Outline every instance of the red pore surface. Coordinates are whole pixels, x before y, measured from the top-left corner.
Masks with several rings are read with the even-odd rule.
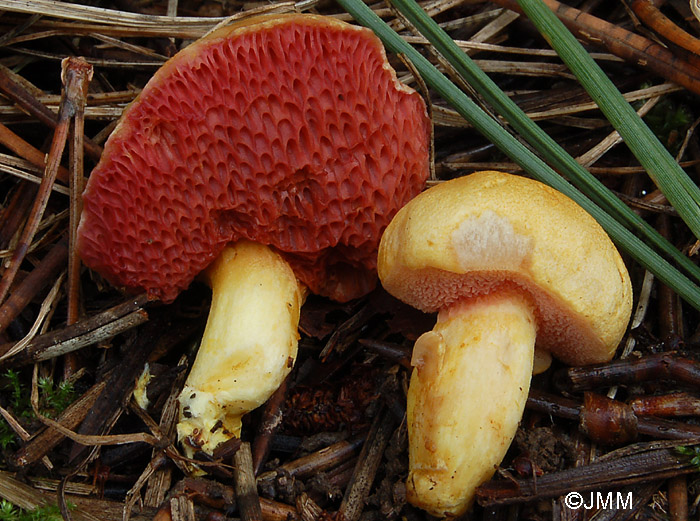
[[[398,209],[421,191],[428,173],[429,123],[421,96],[399,85],[378,40],[370,31],[315,16],[294,15],[274,18],[266,17],[232,28],[226,28],[188,47],[163,66],[127,111],[106,145],[102,159],[93,171],[84,195],[84,210],[79,232],[79,250],[84,262],[114,284],[133,291],[147,291],[151,297],[171,302],[228,243],[243,238],[271,245],[284,254],[298,276],[313,292],[343,301],[358,296],[374,287],[377,246],[381,233]]]

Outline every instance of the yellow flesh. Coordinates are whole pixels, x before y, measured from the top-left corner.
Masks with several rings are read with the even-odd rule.
[[[197,356],[180,397],[180,421],[177,428],[179,438],[188,453],[192,455],[191,444],[200,445],[203,451],[210,453],[221,443],[240,434],[242,416],[264,403],[279,386],[293,367],[297,351],[299,311],[304,297],[304,292],[291,269],[281,257],[267,247],[242,240],[234,246],[228,247],[206,271],[212,290],[212,304],[206,327]]]
[[[415,367],[411,379],[408,396],[409,462],[410,472],[407,482],[408,499],[413,504],[436,516],[458,515],[467,510],[473,499],[475,488],[491,477],[511,443],[524,409],[533,367],[533,354],[536,330],[535,321],[529,304],[519,296],[512,294],[481,298],[440,315],[433,330],[422,335],[416,342],[412,362]]]

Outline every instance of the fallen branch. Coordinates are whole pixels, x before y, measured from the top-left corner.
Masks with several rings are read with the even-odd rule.
[[[89,345],[105,340],[136,326],[140,325],[148,319],[148,315],[142,307],[147,303],[146,295],[142,295],[67,327],[35,337],[26,347],[23,351],[6,360],[0,359],[0,367],[17,367],[51,359],[66,353],[75,351]],[[8,353],[15,343],[0,345],[0,354]],[[12,301],[12,296],[0,310],[0,324],[2,324],[2,310]],[[61,260],[65,259],[67,249],[64,241]],[[30,277],[37,273],[39,269],[34,269]]]

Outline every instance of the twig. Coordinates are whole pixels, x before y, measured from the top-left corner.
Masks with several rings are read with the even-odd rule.
[[[172,521],[196,521],[194,509],[194,504],[191,498],[185,495],[178,495],[170,499],[170,513]]]
[[[356,466],[338,511],[338,517],[344,521],[358,521],[365,507],[365,501],[368,496],[377,471],[382,460],[385,448],[394,431],[395,420],[393,415],[387,410],[383,410],[378,414],[373,423],[366,442],[361,452]]]
[[[635,0],[629,3],[629,7],[639,19],[642,22],[648,26],[667,40],[690,52],[696,59],[700,54],[700,41],[679,27],[659,10],[651,0]]]
[[[83,60],[68,58],[64,71],[67,76],[76,76],[77,80],[67,80],[68,85],[75,83],[77,89],[71,97],[74,108],[72,120],[72,138],[69,145],[70,165],[70,200],[68,273],[67,296],[68,300],[67,313],[67,326],[77,322],[79,314],[80,278],[80,261],[77,251],[77,230],[82,208],[83,175],[84,116],[88,87],[93,75],[93,68]]]
[[[262,512],[257,490],[251,451],[249,443],[243,442],[235,454],[234,459],[235,468],[234,473],[234,486],[239,513],[240,517],[242,521],[262,521]]]
[[[43,123],[51,128],[55,128],[57,123],[56,115],[44,105],[37,100],[34,95],[27,90],[20,82],[15,79],[14,74],[11,70],[4,67],[0,67],[0,91],[13,101],[20,107]]]
[[[359,339],[358,342],[365,347],[380,355],[398,363],[403,367],[409,370],[412,370],[411,361],[411,350],[400,345],[388,342],[371,339]]]
[[[584,402],[579,414],[580,430],[593,441],[600,444],[618,446],[636,440],[638,433],[638,420],[631,407],[624,403],[610,398],[592,393],[587,391],[584,395]]]
[[[144,323],[148,318],[147,314],[142,308],[148,300],[144,294],[63,329],[53,331],[37,337],[20,353],[0,364],[0,366],[8,366],[17,367],[40,361],[47,360],[101,341]],[[0,346],[0,353],[6,353],[15,345],[13,343]],[[9,304],[22,287],[20,287],[0,310],[0,322],[2,319],[2,309]],[[28,278],[33,276],[40,268],[36,268]],[[65,258],[66,250],[64,242],[63,258]]]
[[[19,156],[29,161],[42,170],[46,167],[45,161],[46,155],[25,141],[6,126],[0,123],[0,142]],[[65,167],[59,165],[57,175],[57,179],[65,183],[69,181],[69,173]]]
[[[670,379],[695,386],[700,385],[700,363],[683,355],[679,352],[670,351],[664,353],[654,354],[635,360],[612,361],[606,364],[596,365],[578,368],[570,368],[556,375],[557,386],[570,392],[575,392],[609,386],[639,383],[644,381]]]
[[[658,290],[659,310],[660,319],[659,326],[661,338],[667,341],[671,341],[684,338],[682,306],[682,302],[678,295],[667,286],[659,282]],[[660,214],[657,219],[657,230],[667,239],[671,240],[671,224],[668,215]]]
[[[59,295],[61,286],[63,285],[64,273],[62,273],[55,281],[51,289],[43,301],[38,312],[34,322],[29,331],[23,338],[14,344],[12,348],[0,357],[0,361],[7,357],[9,357],[24,349],[32,340],[36,335],[54,309],[56,301]]]
[[[634,485],[625,487],[619,491],[621,495],[616,497],[629,497],[630,492],[632,496],[631,506],[630,503],[623,505],[619,501],[617,505],[610,505],[618,508],[600,508],[592,518],[596,521],[627,521],[646,518],[642,509],[652,501],[654,494],[657,494],[664,481],[659,480],[655,480],[638,485]],[[591,519],[587,516],[581,516],[582,520]]]
[[[0,497],[5,498],[13,504],[25,510],[31,510],[50,505],[56,502],[51,500],[49,495],[38,490],[29,485],[18,480],[11,474],[4,471],[0,471]],[[78,506],[70,511],[75,521],[116,521],[114,517],[108,517],[104,515],[94,515],[89,512],[80,506]],[[73,496],[69,499],[73,501]]]
[[[668,493],[669,517],[670,521],[687,521],[688,517],[688,490],[687,481],[685,476],[675,476],[668,481]]]
[[[296,509],[284,503],[274,501],[261,497],[260,500],[264,521],[298,521],[299,517]]]
[[[28,113],[50,128],[56,129],[61,122],[60,108],[58,117],[25,88],[13,77],[14,73],[5,67],[0,66],[0,91]],[[85,150],[93,160],[99,160],[102,151],[101,147],[97,146],[88,139],[85,139]]]
[[[511,479],[503,481],[489,481],[478,488],[476,494],[478,503],[483,506],[501,505],[531,501],[560,496],[574,490],[579,492],[615,488],[630,484],[646,482],[694,472],[696,469],[689,459],[678,454],[674,449],[680,442],[655,442],[657,443],[642,444],[619,451],[588,465],[568,469],[538,476],[536,482],[532,479]],[[695,438],[679,444],[695,445],[699,442]]]
[[[48,26],[57,30],[62,29],[70,34],[82,34],[97,33],[121,36],[199,38],[211,30],[242,17],[269,12],[291,12],[296,10],[296,2],[286,1],[248,9],[229,17],[174,17],[142,14],[77,4],[57,3],[50,0],[0,0],[0,10],[14,12],[33,13],[41,13],[49,17],[59,17],[72,22],[41,20],[35,24],[40,27]]]
[[[79,430],[79,434],[89,434],[102,433],[106,431],[126,407],[139,375],[143,372],[143,368],[150,355],[164,344],[170,347],[176,342],[182,339],[182,335],[188,333],[189,324],[185,323],[176,325],[163,315],[158,314],[143,325],[138,332],[134,332],[130,343],[124,347],[128,354],[122,361],[119,367],[109,378],[105,389],[83,422]],[[85,452],[84,447],[79,445],[74,445],[70,453],[69,460],[73,462],[81,458]],[[149,434],[149,438],[155,438]]]
[[[298,478],[303,479],[315,474],[328,470],[352,458],[364,441],[364,436],[355,436],[349,440],[341,441],[314,453],[281,465],[277,470],[265,472],[258,477],[258,482],[270,481],[274,479],[278,472],[282,472]]]
[[[89,446],[118,445],[122,444],[143,442],[155,446],[159,444],[159,439],[148,433],[123,434],[119,435],[86,435],[74,432],[64,426],[60,423],[45,416],[40,411],[38,405],[38,385],[36,384],[38,371],[38,366],[34,366],[31,400],[32,408],[37,418],[43,423],[51,428],[56,430],[80,445]]]
[[[636,421],[636,434],[662,439],[681,439],[690,438],[695,436],[700,437],[700,426],[682,422],[643,417],[639,418],[635,416],[627,421]],[[577,420],[581,418],[582,405],[578,402],[532,389],[526,404],[528,409],[563,418]],[[608,398],[611,403],[623,408],[624,404]],[[592,431],[591,436],[596,434]],[[602,410],[601,414],[607,412]]]
[[[11,243],[22,223],[34,198],[36,188],[25,183],[20,183],[9,198],[6,204],[0,214],[0,248],[4,249],[8,247]]]
[[[173,382],[171,387],[171,391],[162,409],[159,426],[162,431],[167,435],[169,439],[173,439],[178,418],[179,406],[178,397],[184,383],[187,373],[185,370],[188,361],[186,356],[182,356],[179,361],[178,367],[183,369],[177,376]],[[144,497],[144,505],[156,507],[162,503],[172,482],[172,468],[168,466],[161,467],[163,468],[158,468],[148,480],[147,488]],[[159,457],[154,449],[152,459]]]
[[[29,440],[31,436],[24,428],[8,411],[1,407],[0,408],[0,414],[17,435],[19,436],[21,440],[25,442]],[[46,455],[43,455],[41,458],[43,464],[50,472],[54,467],[52,463]]]
[[[170,24],[184,25],[202,28],[208,28],[225,18],[186,17],[178,17],[140,14],[84,5],[58,4],[49,0],[0,0],[0,9],[10,11],[34,14],[39,13],[49,16],[73,20],[109,24],[121,24],[132,27],[145,28]]]
[[[659,417],[688,416],[700,416],[700,398],[685,392],[675,392],[670,394],[647,396],[639,396],[632,399],[628,402],[634,412],[638,416],[655,416]]]
[[[577,162],[586,167],[590,166],[600,159],[605,153],[618,144],[622,142],[622,138],[616,129],[603,139],[603,140],[583,154],[576,158]],[[650,98],[637,112],[642,117],[646,115],[658,102],[661,98],[659,96]]]
[[[236,505],[234,488],[217,482],[201,478],[196,479],[186,478],[176,484],[170,492],[177,494],[186,494],[195,501],[220,510],[232,510]],[[264,521],[297,521],[299,517],[295,508],[286,504],[260,497],[260,504]]]

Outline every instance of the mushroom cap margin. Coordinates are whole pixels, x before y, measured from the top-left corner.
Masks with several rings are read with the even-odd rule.
[[[537,346],[549,350],[554,356],[571,365],[598,363],[610,360],[626,329],[632,309],[632,291],[628,272],[618,251],[603,229],[585,210],[563,194],[539,182],[523,177],[492,171],[485,171],[444,182],[425,191],[398,212],[384,233],[379,248],[378,271],[383,287],[399,299],[423,311],[448,313],[469,298],[485,294],[504,286],[519,288],[531,297],[538,323]]]

